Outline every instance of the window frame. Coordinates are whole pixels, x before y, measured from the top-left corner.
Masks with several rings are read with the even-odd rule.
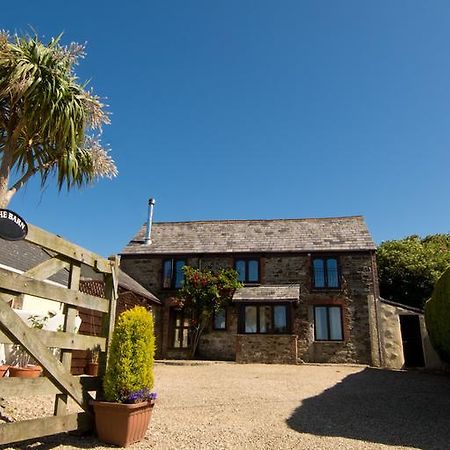
[[[313,290],[337,290],[341,289],[341,266],[340,259],[338,255],[330,254],[325,254],[323,255],[313,255],[311,258],[311,281]],[[327,261],[333,258],[336,262],[337,270],[337,286],[328,287],[328,270]],[[324,269],[324,287],[316,286],[316,281],[314,264],[315,260],[322,260]]]
[[[190,345],[191,336],[190,335],[191,325],[184,325],[184,321],[190,317],[186,313],[186,311],[182,309],[172,308],[170,312],[171,322],[171,341],[170,348],[177,350],[184,350],[189,349]],[[176,347],[175,344],[176,329],[181,330],[187,330],[187,346],[183,347],[183,346]],[[176,322],[178,313],[181,315],[180,319],[182,325],[177,327]],[[180,336],[184,335],[181,332]]]
[[[239,281],[245,285],[251,285],[260,284],[261,282],[261,264],[260,257],[244,256],[246,257],[235,257],[234,260],[234,265],[233,263],[234,270],[238,271],[237,270],[236,266],[239,261],[243,261],[245,264],[245,279],[241,281],[241,280],[237,279]],[[252,261],[257,261],[258,276],[257,280],[250,281],[248,280],[249,268],[249,262],[251,262]]]
[[[177,287],[176,284],[176,266],[177,262],[183,261],[185,267],[187,264],[187,258],[183,257],[167,257],[162,260],[162,289],[168,290],[179,289],[181,288],[181,286]],[[171,264],[171,269],[170,286],[164,286],[165,278],[165,265],[168,260]],[[183,279],[184,281],[184,274]]]
[[[244,302],[239,304],[238,323],[238,334],[255,335],[288,335],[292,334],[292,327],[291,318],[292,314],[291,309],[291,303],[287,302],[272,302],[268,303],[260,302]],[[286,309],[286,332],[278,332],[274,330],[274,308],[277,306],[284,306]],[[257,332],[249,332],[245,331],[245,307],[253,306],[257,308],[256,320]],[[269,330],[265,332],[260,332],[260,308],[264,307],[271,307],[271,326]]]
[[[345,342],[344,330],[343,309],[342,305],[330,304],[318,304],[313,306],[313,312],[314,334],[314,342]],[[329,312],[330,308],[339,308],[340,312],[340,321],[341,333],[342,339],[317,339],[316,314],[316,308],[326,308],[327,328],[327,333],[329,338],[331,335],[330,316]]]
[[[221,308],[219,309],[223,309],[225,313],[225,327],[223,328],[217,328],[215,324],[216,311],[214,310],[212,318],[212,329],[215,331],[227,331],[228,327],[228,312],[226,307]]]

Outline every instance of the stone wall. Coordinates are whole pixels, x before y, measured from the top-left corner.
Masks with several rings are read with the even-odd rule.
[[[297,363],[297,336],[293,335],[276,335],[254,334],[238,334],[236,337],[236,362],[243,363],[266,363],[293,364]]]
[[[342,283],[340,289],[326,290],[314,290],[312,284],[312,254],[268,254],[260,255],[260,276],[262,285],[277,285],[300,284],[300,301],[292,306],[292,330],[295,340],[288,336],[274,335],[272,339],[265,335],[237,335],[237,316],[233,315],[227,331],[210,331],[203,336],[199,346],[199,356],[205,358],[247,360],[253,359],[266,362],[270,359],[291,361],[294,353],[299,362],[343,362],[379,365],[379,356],[378,333],[374,298],[376,273],[374,273],[373,256],[372,252],[339,253]],[[164,301],[176,295],[176,291],[162,289],[162,262],[164,258],[155,256],[135,258],[123,255],[121,262],[123,270]],[[344,336],[343,342],[314,342],[314,305],[342,305]],[[188,258],[187,263],[195,267],[209,268],[213,270],[233,266],[233,257],[229,255],[208,255],[201,258]],[[162,323],[162,352],[167,358],[170,353],[170,333],[168,327],[168,309],[166,305]],[[258,356],[250,358],[251,347]],[[268,351],[271,344],[277,351]]]
[[[395,369],[399,369],[403,368],[404,362],[402,340],[399,316],[399,312],[397,308],[380,302],[380,325],[382,345],[382,358],[384,367]]]
[[[230,306],[227,310],[226,330],[213,330],[212,324],[201,337],[198,350],[199,357],[203,359],[220,360],[236,360],[236,346],[237,324],[237,313],[236,308]]]
[[[392,369],[402,369],[405,363],[403,351],[401,328],[399,315],[404,315],[411,314],[419,316],[421,333],[425,364],[426,367],[432,369],[442,369],[444,366],[431,344],[425,324],[424,315],[398,306],[383,302],[379,302],[380,320],[380,329],[383,366]]]

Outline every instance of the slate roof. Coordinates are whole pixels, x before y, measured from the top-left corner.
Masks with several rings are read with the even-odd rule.
[[[298,219],[248,220],[203,221],[183,222],[155,222],[152,227],[152,244],[144,245],[145,223],[137,234],[124,249],[122,254],[177,254],[283,252],[374,250],[376,247],[362,216],[350,216],[348,217]]]
[[[51,255],[40,247],[27,241],[8,241],[0,238],[0,264],[24,272],[51,258]],[[149,300],[159,304],[160,302],[152,293],[147,290],[136,281],[120,269],[118,280],[120,286],[127,290],[131,291]],[[69,271],[64,269],[49,278],[49,279],[67,287],[69,278]],[[82,280],[87,278],[83,276],[85,273],[96,274],[89,266],[82,265]]]
[[[424,309],[411,306],[396,302],[380,297],[378,297],[381,302],[392,306],[407,310],[421,314],[424,314]]]
[[[161,304],[158,298],[127,274],[121,270],[119,272],[119,286],[125,289],[143,297],[157,304]]]
[[[8,241],[0,238],[0,264],[24,272],[51,258],[51,256],[39,246],[22,240],[16,241]],[[49,279],[67,287],[69,274],[67,270],[62,270],[49,278]]]
[[[233,297],[233,302],[249,301],[253,302],[262,301],[266,302],[269,301],[293,301],[299,299],[300,291],[300,284],[293,284],[288,286],[268,286],[246,287],[236,290],[236,291]]]

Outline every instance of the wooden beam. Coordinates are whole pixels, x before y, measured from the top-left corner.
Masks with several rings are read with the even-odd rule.
[[[105,299],[65,288],[52,285],[43,281],[38,280],[0,268],[0,289],[17,293],[26,294],[80,307],[83,307],[103,312],[109,312],[109,301]],[[5,300],[10,299],[5,297]]]
[[[62,392],[45,377],[33,378],[5,377],[0,379],[0,390],[2,398],[14,397],[19,396],[24,397],[29,396],[33,397],[43,395],[54,395]],[[74,377],[74,382],[87,391],[95,391],[100,387],[101,381],[98,377],[84,376]]]
[[[64,323],[64,332],[73,332],[75,327],[75,322],[78,312],[74,307],[65,304],[64,309],[65,320]],[[78,291],[79,287],[81,270],[81,263],[78,262],[71,264],[68,289]],[[59,416],[68,414],[68,395],[63,393],[64,394],[57,394],[55,400],[54,414]],[[71,370],[72,352],[64,349],[61,352],[61,362],[66,369],[69,374]]]
[[[30,333],[30,329],[5,302],[0,301],[0,327],[4,334],[17,343],[23,346],[26,351],[40,363],[47,372],[47,376],[61,392],[68,394],[84,409],[88,409],[88,401],[91,398],[88,393],[83,391],[75,381],[73,376],[68,373],[60,361],[59,362],[43,343],[32,333]]]
[[[106,347],[106,353],[101,353],[99,360],[99,375],[102,379],[106,371],[107,363],[109,355],[109,349],[113,334],[115,324],[117,300],[118,296],[118,280],[120,257],[118,256],[114,256],[110,258],[112,265],[112,270],[111,274],[104,274],[105,292],[105,296],[109,301],[109,313],[103,316],[102,327],[102,334],[107,338]],[[101,386],[97,393],[97,398],[102,395]]]
[[[58,259],[57,257],[53,257],[26,271],[23,275],[33,278],[37,280],[44,280],[64,269],[70,269],[70,263],[64,260]]]
[[[8,444],[33,439],[34,441],[38,438],[64,432],[75,431],[89,431],[93,426],[93,420],[92,415],[85,413],[77,413],[69,415],[49,417],[27,420],[19,422],[2,424],[0,426],[0,444]]]
[[[102,337],[74,334],[76,333],[56,332],[33,328],[29,328],[29,333],[35,335],[37,339],[41,340],[46,347],[50,347],[71,350],[86,350],[91,349],[99,345],[102,352],[106,350],[106,338]],[[13,344],[15,343],[0,331],[0,344]]]
[[[119,274],[120,256],[111,256],[112,268],[111,274],[105,274],[103,277],[105,284],[105,296],[108,301],[109,299],[109,307],[108,314],[104,316],[106,320],[103,323],[103,330],[104,336],[107,336],[107,353],[111,341],[115,323],[116,323],[116,311],[119,286]]]
[[[23,273],[23,275],[39,280],[44,280],[48,278],[54,274],[65,268],[69,268],[70,264],[63,260],[55,258],[50,259],[45,261]],[[9,297],[8,299],[4,296],[3,300],[9,303],[15,297]]]
[[[110,302],[109,306],[109,310],[104,325],[104,335],[107,336],[107,353],[109,348],[115,324],[116,314],[116,310],[118,294],[118,277],[120,260],[120,256],[114,256],[110,258],[113,263],[112,270],[112,274],[104,274],[105,291],[105,295],[106,299]]]
[[[75,244],[71,243],[56,235],[50,233],[33,225],[28,224],[28,233],[25,240],[57,253],[65,256],[94,268],[97,272],[110,273],[111,271],[111,265],[108,260],[94,253]]]

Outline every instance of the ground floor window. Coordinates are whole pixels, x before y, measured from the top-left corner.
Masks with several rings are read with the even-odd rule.
[[[213,329],[216,330],[226,330],[226,321],[227,317],[226,310],[225,308],[221,308],[216,311],[214,311],[213,318]]]
[[[314,318],[315,340],[318,341],[343,341],[342,310],[341,306],[314,306]]]
[[[290,332],[289,313],[288,305],[273,305],[261,304],[253,305],[242,305],[240,309],[240,332],[243,333],[278,334],[286,334]]]
[[[173,339],[173,348],[189,348],[189,341],[190,319],[184,310],[172,310],[171,313],[172,317]]]

